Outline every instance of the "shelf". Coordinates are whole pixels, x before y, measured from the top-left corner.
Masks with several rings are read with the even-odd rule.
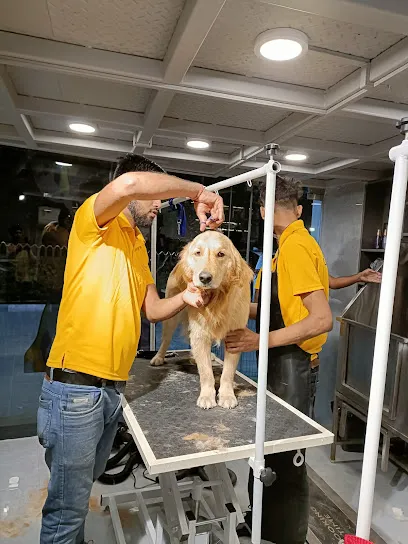
[[[361,249],[361,252],[366,253],[384,253],[385,251],[385,249]]]

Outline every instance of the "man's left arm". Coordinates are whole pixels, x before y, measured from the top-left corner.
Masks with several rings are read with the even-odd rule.
[[[184,309],[188,305],[198,308],[205,306],[209,299],[209,295],[205,292],[200,291],[191,284],[188,285],[187,289],[171,298],[160,299],[155,285],[151,284],[147,286],[145,298],[143,304],[142,309],[148,320],[153,323],[169,319]]]
[[[332,314],[314,260],[307,247],[299,244],[292,248],[286,247],[285,264],[287,275],[286,281],[290,282],[293,296],[300,296],[308,314],[305,318],[296,323],[269,333],[269,348],[274,347],[297,344],[331,330],[332,326]],[[259,346],[259,335],[247,329],[235,331],[227,335],[226,342],[227,350],[233,353],[257,350]]]
[[[369,268],[352,276],[338,277],[329,276],[329,285],[330,289],[339,289],[348,287],[360,282],[363,283],[381,283],[382,276],[380,272],[377,272]]]
[[[302,343],[304,341],[330,331],[333,325],[331,310],[323,290],[319,290],[301,295],[302,300],[304,305],[310,314],[300,321],[287,327],[275,330],[269,333],[269,348]],[[226,342],[227,351],[231,353],[235,353],[255,351],[259,349],[259,335],[248,329],[232,331],[227,335]]]

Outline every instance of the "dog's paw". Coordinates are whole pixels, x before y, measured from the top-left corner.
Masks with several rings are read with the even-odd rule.
[[[218,399],[218,405],[223,408],[230,409],[232,409],[236,407],[238,403],[236,398],[234,394],[229,394],[227,395],[220,395]]]
[[[164,364],[165,362],[165,358],[157,355],[151,360],[150,365],[153,366],[160,366]]]
[[[210,409],[216,406],[217,404],[215,398],[215,393],[211,395],[200,395],[197,401],[197,406],[204,409]]]

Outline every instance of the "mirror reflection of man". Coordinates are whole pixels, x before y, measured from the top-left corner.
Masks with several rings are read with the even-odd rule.
[[[69,234],[72,226],[72,214],[65,206],[61,208],[57,221],[51,222],[44,227],[42,234],[42,244],[46,246],[52,246],[67,247],[68,245]]]

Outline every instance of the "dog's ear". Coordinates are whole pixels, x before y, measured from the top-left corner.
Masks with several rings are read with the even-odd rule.
[[[173,271],[173,274],[178,284],[186,284],[192,280],[192,271],[188,264],[188,259],[189,251],[191,244],[191,242],[185,246],[182,250],[179,255],[179,261]]]
[[[232,260],[229,267],[229,272],[227,275],[227,281],[231,284],[239,285],[240,286],[249,285],[253,278],[253,273],[251,269],[244,260],[234,245],[230,241],[232,248]]]

